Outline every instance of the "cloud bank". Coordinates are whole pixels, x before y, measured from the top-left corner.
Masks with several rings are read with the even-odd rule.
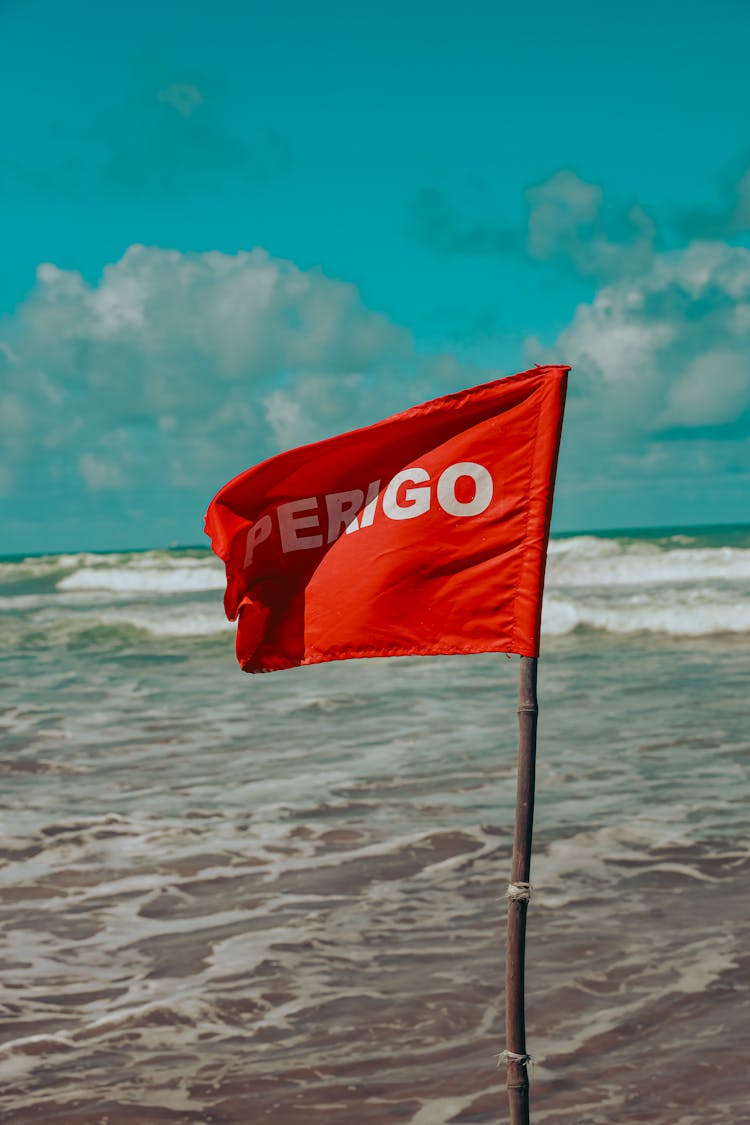
[[[181,252],[135,245],[94,283],[49,264],[39,266],[36,286],[13,316],[0,323],[0,493],[14,500],[18,534],[37,520],[45,504],[73,524],[84,506],[97,521],[116,513],[139,539],[137,528],[151,518],[151,541],[160,541],[147,505],[156,497],[163,510],[179,512],[172,524],[183,541],[196,541],[202,507],[225,480],[276,451],[372,421],[415,402],[498,376],[498,372],[473,368],[448,355],[420,355],[409,331],[366,306],[354,286],[256,250],[234,254]],[[703,493],[704,519],[712,519],[713,491],[728,489],[741,498],[750,484],[750,250],[718,239],[700,239],[671,250],[661,249],[655,225],[640,207],[609,201],[602,190],[565,171],[528,191],[527,253],[592,280],[593,297],[578,307],[555,341],[528,339],[517,369],[536,361],[569,362],[573,367],[558,494],[568,526],[643,523],[640,499]],[[446,253],[498,251],[501,240],[482,228],[463,225],[435,199],[432,214]],[[168,95],[188,112],[197,94],[181,87]],[[597,493],[599,505],[578,510],[564,498]],[[671,523],[665,503],[649,512],[647,522]],[[631,500],[614,511],[608,500],[627,486]]]
[[[603,286],[590,304],[580,305],[568,327],[549,350],[529,340],[529,355],[540,360],[547,355],[563,356],[573,365],[564,456],[572,488],[585,491],[594,480],[603,491],[630,484],[648,505],[650,491],[671,489],[674,495],[670,507],[662,502],[664,525],[680,521],[669,516],[675,505],[709,489],[714,499],[703,499],[702,522],[726,519],[725,495],[746,496],[750,483],[750,251],[716,242],[699,242],[683,250],[657,256],[642,274]],[[643,508],[636,501],[628,525],[643,523]],[[735,500],[735,519],[742,519],[748,508]]]
[[[564,361],[573,365],[562,473],[580,490],[593,480],[616,487],[624,477],[641,489],[663,480],[683,481],[688,489],[711,478],[720,489],[723,478],[750,481],[750,251],[726,240],[750,228],[750,169],[745,168],[725,189],[722,207],[671,218],[671,228],[662,230],[641,205],[609,197],[599,185],[586,182],[570,170],[561,170],[525,191],[527,213],[524,228],[514,232],[498,223],[461,216],[444,194],[427,188],[410,204],[410,232],[436,252],[450,255],[525,254],[532,259],[594,285],[593,299],[574,310],[568,327],[550,345],[533,338],[526,342],[526,361]],[[683,237],[675,246],[675,231]]]
[[[228,256],[217,252],[194,255],[134,245],[91,286],[78,273],[40,265],[37,285],[15,316],[0,325],[0,362],[3,366],[0,437],[5,454],[4,492],[29,481],[43,459],[47,478],[66,488],[97,492],[142,489],[158,481],[166,488],[208,488],[286,444],[310,440],[339,427],[353,415],[375,412],[402,396],[401,370],[414,359],[411,334],[364,306],[354,286],[273,258],[260,249]]]
[[[586,393],[591,408],[605,408],[623,425],[637,426],[642,432],[661,437],[735,433],[738,423],[750,419],[750,251],[716,242],[696,242],[686,249],[656,256],[648,268],[632,279],[619,280],[603,287],[590,304],[579,307],[569,328],[559,337],[556,348],[563,351],[587,382]]]

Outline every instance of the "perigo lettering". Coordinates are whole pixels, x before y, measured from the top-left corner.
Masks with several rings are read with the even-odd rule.
[[[476,462],[461,462],[448,467],[439,475],[434,490],[428,471],[419,467],[407,468],[396,474],[381,493],[379,480],[371,482],[366,491],[355,489],[299,499],[282,504],[271,514],[264,514],[248,531],[244,567],[251,566],[256,549],[271,536],[275,518],[283,553],[315,549],[334,542],[343,534],[351,534],[373,525],[379,506],[384,518],[396,521],[418,518],[429,511],[435,498],[440,509],[448,515],[463,518],[480,515],[489,507],[493,497],[493,482],[489,470]]]

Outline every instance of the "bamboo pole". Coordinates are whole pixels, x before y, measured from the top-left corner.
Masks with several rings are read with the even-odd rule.
[[[533,821],[537,724],[538,713],[537,694],[537,658],[521,657],[518,707],[519,741],[516,813],[508,913],[505,980],[507,1085],[511,1125],[529,1125],[529,1084],[527,1068],[524,991],[526,918],[528,905],[528,894],[524,898],[523,890],[528,887],[530,873]]]

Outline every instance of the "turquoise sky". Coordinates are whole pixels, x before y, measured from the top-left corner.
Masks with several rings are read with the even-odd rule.
[[[737,0],[621,4],[381,3],[376,7],[337,3],[71,3],[6,0],[0,7],[2,66],[0,324],[0,554],[201,542],[203,510],[225,479],[277,450],[362,424],[420,400],[550,359],[574,365],[554,513],[557,530],[749,521],[750,463],[750,99],[746,82],[750,6]]]

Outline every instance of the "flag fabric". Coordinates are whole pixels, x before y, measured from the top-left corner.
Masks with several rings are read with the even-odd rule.
[[[364,428],[282,453],[240,474],[220,490],[207,509],[205,528],[214,550],[226,563],[225,610],[231,620],[238,618],[237,657],[247,672],[271,671],[338,659],[493,651],[538,656],[543,581],[568,367],[548,365],[432,400]]]

